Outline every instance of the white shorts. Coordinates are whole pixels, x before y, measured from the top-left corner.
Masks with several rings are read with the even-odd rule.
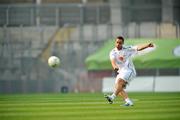
[[[116,76],[116,80],[115,83],[117,83],[119,79],[122,79],[129,83],[136,75],[136,73],[132,72],[134,71],[130,69],[126,69],[122,68],[119,72],[118,70],[119,74]]]

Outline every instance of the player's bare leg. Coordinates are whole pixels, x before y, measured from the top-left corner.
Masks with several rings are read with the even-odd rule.
[[[129,99],[127,94],[124,90],[125,85],[126,87],[127,81],[126,83],[123,79],[119,79],[115,85],[115,89],[114,93],[110,96],[105,96],[105,97],[108,101],[111,105],[112,104],[114,99],[117,97],[115,96],[121,95],[119,96],[123,96],[122,97],[125,101],[126,102],[125,106],[132,106],[133,104],[133,102]]]
[[[133,103],[129,98],[127,93],[123,90],[119,93],[119,97],[120,95],[126,103],[125,102],[125,106],[132,106],[133,104]]]
[[[125,84],[123,86],[123,90],[121,92],[120,91],[118,95],[122,97],[123,99],[124,100],[128,98],[128,94],[126,93],[124,89],[125,89],[127,84],[129,83],[125,82]]]
[[[115,83],[115,89],[113,94],[109,96],[110,95],[106,95],[105,97],[108,101],[111,105],[112,104],[114,99],[116,98],[117,95],[118,97],[119,92],[121,92],[123,90],[124,80],[120,79]]]
[[[122,97],[123,99],[124,100],[128,98],[128,95],[123,89],[118,95]]]

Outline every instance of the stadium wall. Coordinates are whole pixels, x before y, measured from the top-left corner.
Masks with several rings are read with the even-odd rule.
[[[146,77],[137,77],[133,80],[131,81],[129,85],[128,85],[126,90],[130,92],[180,92],[180,76],[150,76]],[[114,78],[112,77],[105,77],[104,79],[103,77],[102,88],[102,92],[113,92],[114,80]]]

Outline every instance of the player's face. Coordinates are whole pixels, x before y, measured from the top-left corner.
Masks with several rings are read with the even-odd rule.
[[[124,41],[120,39],[116,39],[115,44],[116,48],[119,50],[123,49],[122,48],[123,42]]]

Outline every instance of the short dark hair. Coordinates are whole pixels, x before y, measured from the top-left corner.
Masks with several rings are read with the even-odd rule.
[[[124,43],[124,38],[121,36],[119,36],[115,39],[121,39]]]

